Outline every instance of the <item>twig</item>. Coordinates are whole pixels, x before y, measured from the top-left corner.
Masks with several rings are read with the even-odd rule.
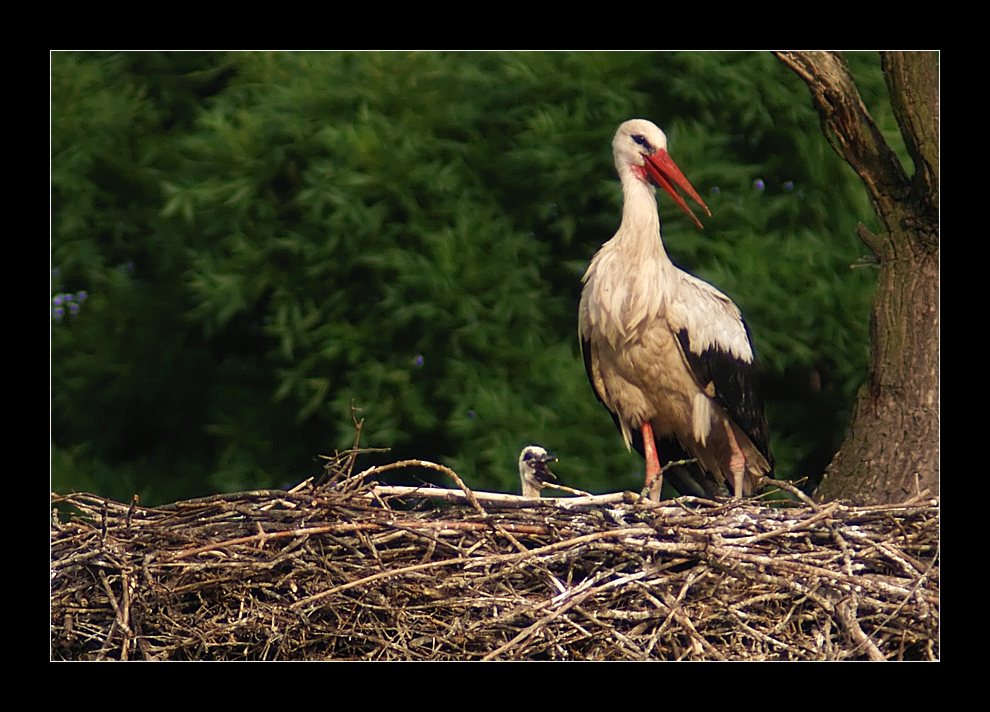
[[[425,563],[384,571],[317,593],[293,603],[290,608],[294,610],[298,609],[329,596],[382,579],[402,576],[406,574],[451,566],[463,565],[465,559],[457,558]]]
[[[423,460],[410,459],[384,465],[374,466],[363,471],[357,476],[361,478],[367,478],[390,470],[417,467],[438,471],[450,477],[459,487],[475,511],[484,516],[488,515],[486,511],[482,508],[474,494],[466,485],[455,471],[445,466]]]
[[[209,544],[194,548],[175,552],[166,557],[170,560],[178,560],[206,552],[254,542],[262,543],[272,540],[329,533],[339,533],[356,532],[362,530],[382,528],[380,523],[357,523],[353,524],[338,524],[269,533],[265,532]]]
[[[886,661],[885,657],[875,644],[863,631],[856,617],[856,610],[852,598],[841,601],[835,605],[835,611],[838,619],[852,639],[857,643],[857,648],[861,647],[865,649],[869,658],[874,661]]]
[[[819,505],[800,489],[788,481],[775,479],[763,476],[757,479],[757,486],[763,487],[764,486],[776,488],[790,493],[806,505],[816,511],[819,509]]]

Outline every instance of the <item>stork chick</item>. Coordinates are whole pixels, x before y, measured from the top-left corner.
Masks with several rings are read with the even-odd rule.
[[[673,265],[664,248],[654,186],[663,188],[700,229],[703,225],[674,186],[678,187],[711,216],[711,212],[667,152],[667,137],[656,125],[640,118],[621,123],[613,139],[613,156],[625,199],[619,231],[598,250],[586,271],[579,310],[579,333],[587,372],[596,396],[608,408],[628,448],[633,447],[646,459],[645,495],[658,501],[662,480],[659,450],[665,462],[686,457],[696,458],[704,490],[712,495],[730,490],[737,497],[752,494],[757,477],[770,473],[773,465],[762,402],[754,387],[754,354],[748,329],[737,306],[719,290]]]
[[[540,497],[541,489],[556,481],[556,477],[547,464],[556,461],[557,457],[540,446],[530,444],[521,451],[518,463],[522,494],[527,497]]]

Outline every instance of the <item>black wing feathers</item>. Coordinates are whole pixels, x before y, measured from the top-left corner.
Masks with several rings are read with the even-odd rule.
[[[716,349],[709,349],[699,355],[690,349],[689,335],[686,330],[680,330],[678,335],[683,351],[700,385],[705,388],[709,383],[713,384],[716,400],[764,456],[772,468],[773,461],[768,442],[768,429],[762,400],[756,387],[756,375],[754,363],[747,363],[726,352]],[[743,322],[747,337],[751,341],[748,326]]]

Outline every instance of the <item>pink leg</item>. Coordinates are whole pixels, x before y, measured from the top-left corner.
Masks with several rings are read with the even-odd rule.
[[[733,475],[733,495],[735,499],[749,494],[744,482],[746,467],[746,461],[745,456],[738,444],[730,424],[726,423],[726,430],[731,450],[730,463],[730,469]]]
[[[662,487],[663,479],[652,427],[649,422],[644,422],[640,429],[643,438],[646,467],[645,484],[644,490],[651,501],[659,501]]]

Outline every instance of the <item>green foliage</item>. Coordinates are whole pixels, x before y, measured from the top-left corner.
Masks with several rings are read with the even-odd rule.
[[[858,180],[825,143],[804,86],[769,55],[748,53],[55,53],[52,74],[53,293],[86,291],[85,303],[52,324],[53,487],[94,489],[113,497],[159,501],[213,490],[283,485],[319,471],[316,455],[352,444],[351,404],[365,420],[362,444],[451,464],[474,488],[516,488],[515,461],[521,446],[535,441],[561,454],[558,472],[566,483],[594,490],[636,487],[642,472],[588,386],[575,338],[580,276],[593,253],[617,228],[621,197],[609,147],[616,125],[633,115],[651,118],[668,131],[672,153],[715,213],[701,234],[661,199],[666,241],[674,261],[727,291],[746,313],[766,371],[772,436],[781,475],[817,474],[838,443],[867,362],[867,324],[873,272],[849,267],[864,253],[854,232],[857,220],[872,225],[873,215]],[[882,99],[879,66],[857,59],[857,76]]]

